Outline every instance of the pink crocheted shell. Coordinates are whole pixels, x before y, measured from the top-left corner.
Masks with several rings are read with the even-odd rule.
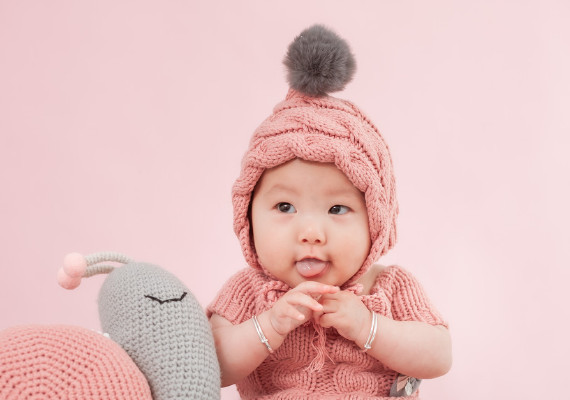
[[[34,399],[51,400],[108,400],[112,399],[131,400],[152,400],[150,389],[144,376],[124,350],[117,344],[103,335],[80,327],[56,325],[50,326],[31,325],[12,327],[0,332],[0,400],[30,400]]]

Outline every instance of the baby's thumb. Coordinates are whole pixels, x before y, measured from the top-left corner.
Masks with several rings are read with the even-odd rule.
[[[322,311],[313,311],[313,318],[318,325],[320,322],[320,317],[325,313],[321,310]]]

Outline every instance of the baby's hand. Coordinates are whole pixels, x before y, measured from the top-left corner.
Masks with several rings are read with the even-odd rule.
[[[323,311],[323,306],[316,300],[319,296],[336,293],[340,290],[339,287],[324,284],[312,281],[305,281],[281,297],[269,311],[269,318],[273,328],[276,332],[283,336],[287,335],[291,331],[302,324],[307,320],[311,318],[314,312],[318,313]]]
[[[371,313],[358,296],[349,291],[341,291],[333,294],[326,294],[321,297],[319,301],[323,306],[322,313],[315,318],[317,323],[326,328],[333,327],[338,331],[340,335],[347,339],[355,342],[359,345],[364,345],[368,335],[372,321]]]

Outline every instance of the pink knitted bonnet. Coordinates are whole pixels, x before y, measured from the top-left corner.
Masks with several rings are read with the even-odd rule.
[[[248,213],[253,190],[264,171],[296,158],[315,162],[334,163],[365,196],[368,215],[371,241],[370,252],[362,267],[348,282],[353,282],[360,276],[382,255],[392,248],[396,240],[396,219],[398,211],[392,162],[388,147],[378,130],[368,118],[351,102],[327,95],[342,89],[351,79],[355,69],[355,63],[347,43],[333,32],[317,24],[303,31],[290,45],[284,62],[288,70],[289,91],[285,99],[275,107],[272,113],[255,131],[242,161],[241,172],[232,189],[232,197],[234,212],[234,230],[239,239],[246,260],[252,268],[263,269],[258,262],[251,233]]]

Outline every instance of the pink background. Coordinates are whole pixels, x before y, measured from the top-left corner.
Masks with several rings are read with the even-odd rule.
[[[569,217],[570,51],[570,7],[568,1],[355,1],[287,1],[165,2],[131,1],[1,1],[0,15],[0,328],[26,323],[65,323],[98,329],[96,298],[103,277],[92,278],[70,293],[58,287],[54,278],[65,253],[114,250],[164,266],[182,279],[205,307],[228,277],[245,265],[232,228],[230,190],[251,133],[287,91],[281,60],[292,37],[316,21],[327,24],[349,40],[359,65],[355,80],[339,96],[354,100],[376,123],[390,144],[395,164],[400,202],[399,243],[382,263],[399,263],[414,272],[450,323],[454,346],[454,366],[448,375],[422,384],[425,399],[534,398],[565,397],[570,355],[568,341]],[[224,390],[224,399],[237,398],[234,388]]]

